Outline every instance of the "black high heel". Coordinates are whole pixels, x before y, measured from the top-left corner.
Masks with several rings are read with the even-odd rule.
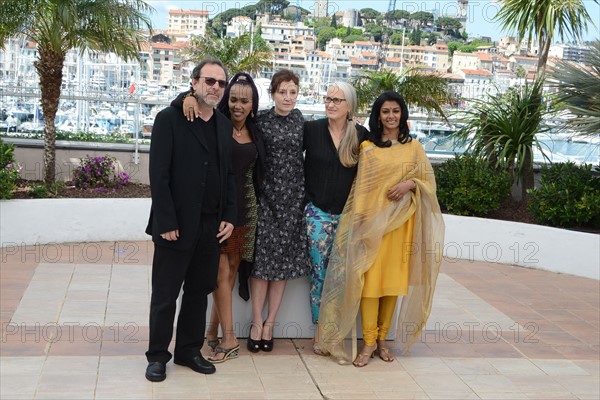
[[[270,352],[273,350],[274,340],[272,339],[269,340],[261,339],[260,343],[261,349],[262,351],[266,352]]]
[[[259,352],[262,346],[262,340],[254,340],[249,336],[247,340],[247,348],[250,352],[255,353]]]
[[[268,340],[266,339],[261,339],[260,343],[260,347],[262,351],[266,352],[270,352],[273,350],[274,342],[273,338],[272,338]],[[271,327],[271,335],[273,334],[272,329]],[[263,325],[263,329],[262,329],[264,332],[264,322]]]
[[[259,352],[262,346],[262,340],[255,340],[251,338],[251,331],[252,327],[251,326],[247,342],[247,348],[250,352],[255,353]]]

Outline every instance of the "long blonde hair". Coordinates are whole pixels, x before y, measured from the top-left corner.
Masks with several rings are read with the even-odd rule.
[[[353,121],[354,114],[357,107],[357,98],[356,91],[353,86],[345,82],[335,82],[331,87],[337,87],[344,94],[348,108],[346,131],[339,145],[338,154],[340,161],[345,167],[352,167],[356,165],[358,161],[359,149],[359,144],[356,127]]]

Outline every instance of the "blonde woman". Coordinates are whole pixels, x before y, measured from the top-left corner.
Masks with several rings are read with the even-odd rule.
[[[310,270],[309,276],[310,286],[310,304],[313,324],[318,324],[321,293],[337,225],[356,174],[358,157],[358,146],[365,137],[367,132],[365,128],[354,123],[354,115],[357,104],[356,91],[349,83],[339,82],[330,87],[324,100],[327,118],[306,122],[304,128],[304,139],[305,159],[304,164],[306,196],[305,219],[306,217]],[[312,350],[319,355],[327,355],[316,338]]]

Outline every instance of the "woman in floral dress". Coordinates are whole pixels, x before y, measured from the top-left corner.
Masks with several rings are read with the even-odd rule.
[[[255,263],[250,280],[253,320],[247,344],[248,350],[255,353],[260,350],[270,352],[273,347],[273,329],[286,286],[287,280],[303,277],[308,274],[305,219],[303,214],[305,193],[304,186],[303,151],[303,128],[304,120],[301,112],[295,108],[297,98],[299,91],[299,77],[291,71],[283,69],[274,74],[270,86],[270,92],[275,104],[273,108],[259,112],[256,124],[263,134],[266,149],[265,174],[261,193],[258,199],[258,219],[255,250]],[[268,312],[267,317],[263,323],[262,310],[268,297]]]

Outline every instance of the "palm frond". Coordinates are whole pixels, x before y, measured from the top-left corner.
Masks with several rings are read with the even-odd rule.
[[[496,167],[507,166],[515,171],[518,180],[522,177],[523,171],[531,169],[533,160],[533,147],[538,148],[544,155],[544,150],[535,135],[545,130],[541,123],[544,116],[547,112],[542,101],[542,95],[543,77],[519,88],[515,88],[504,95],[498,94],[483,100],[472,100],[472,110],[467,112],[466,124],[456,134],[465,141],[469,141],[469,150],[475,154],[495,163]]]
[[[538,72],[545,68],[549,50],[549,44],[552,42],[555,32],[563,42],[568,37],[577,40],[582,39],[589,26],[595,26],[594,22],[587,11],[583,0],[498,0],[501,7],[495,18],[501,25],[503,31],[513,32],[517,34],[519,42],[526,38],[530,46],[537,40],[541,52],[538,67]],[[591,0],[597,3],[599,0]]]
[[[554,82],[553,86],[557,89],[557,101],[564,103],[569,111],[577,117],[569,121],[569,125],[580,132],[586,134],[591,135],[600,133],[600,41],[594,41],[590,47],[590,52],[587,58],[584,66],[563,61],[558,61],[554,67],[554,71],[548,73]]]
[[[254,44],[250,52],[250,43],[251,39],[250,34],[244,34],[236,38],[227,37],[221,38],[214,35],[209,35],[205,37],[196,37],[191,40],[188,49],[182,52],[187,61],[198,62],[209,56],[219,59],[224,65],[226,69],[231,75],[240,72],[258,73],[262,68],[270,65],[272,57],[270,46],[266,42],[259,40],[254,40]]]
[[[439,74],[424,74],[417,68],[409,68],[400,75],[388,69],[384,69],[380,71],[365,71],[353,81],[358,97],[358,108],[364,110],[368,109],[381,92],[391,90],[400,93],[405,99],[408,104],[423,108],[429,111],[435,111],[445,118],[444,106],[448,104],[450,99],[446,81]]]

